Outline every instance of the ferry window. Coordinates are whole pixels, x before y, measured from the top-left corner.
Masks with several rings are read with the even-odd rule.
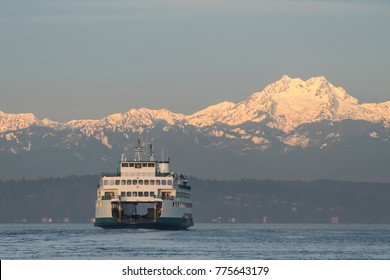
[[[154,192],[150,192],[150,196],[153,197],[155,196],[155,193]]]
[[[155,183],[155,181],[154,180],[150,180],[150,185],[154,185]]]
[[[131,191],[127,192],[127,197],[131,197],[131,192],[129,192]]]
[[[126,196],[126,193],[125,192],[121,192],[121,196],[124,197]]]
[[[126,185],[126,180],[121,180],[121,185]]]
[[[127,185],[131,185],[131,180],[127,180]]]
[[[156,180],[156,185],[160,185],[160,180]]]
[[[122,163],[122,167],[128,167],[128,163]]]
[[[166,185],[166,180],[162,180],[162,185]]]
[[[138,192],[138,196],[141,197],[143,196],[143,192],[139,191],[141,192]]]
[[[108,185],[109,183],[109,181],[108,180],[104,180],[104,185]]]
[[[114,185],[114,180],[110,180],[110,185]]]
[[[134,192],[132,193],[133,197],[137,197],[137,192]]]
[[[149,185],[149,180],[144,180],[144,185]]]
[[[139,180],[138,183],[139,185],[143,185],[143,180]]]
[[[142,163],[142,167],[147,167],[147,163]]]
[[[133,180],[133,185],[137,185],[137,180]]]
[[[115,185],[120,185],[120,180],[115,180]]]
[[[148,163],[148,167],[154,167],[154,163]]]
[[[172,185],[172,180],[168,180],[168,185]]]
[[[149,192],[144,192],[144,196],[147,197],[149,196]]]
[[[141,163],[135,163],[135,168],[141,168]]]
[[[134,167],[134,163],[129,163],[129,167]]]

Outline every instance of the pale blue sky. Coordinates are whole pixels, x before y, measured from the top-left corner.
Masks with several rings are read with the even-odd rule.
[[[133,108],[147,107],[153,109],[166,108],[174,112],[189,114],[210,105],[226,100],[236,102],[244,100],[253,92],[262,90],[266,85],[279,79],[284,74],[305,79],[321,75],[327,77],[334,85],[344,87],[348,93],[365,102],[378,102],[390,100],[390,1],[353,1],[215,0],[30,0],[0,0],[0,111],[11,113],[31,112],[41,118],[46,117],[56,121],[64,121],[83,118],[100,118],[112,113],[123,112]]]

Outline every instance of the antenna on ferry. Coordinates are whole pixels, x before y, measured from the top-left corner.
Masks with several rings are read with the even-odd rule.
[[[155,155],[153,151],[153,146],[152,141],[149,145],[150,152],[149,156],[150,156],[149,160],[150,158],[150,161],[155,161]]]
[[[141,155],[143,151],[142,149],[143,147],[141,146],[141,142],[140,138],[137,138],[138,145],[139,146],[135,148],[134,151],[135,154],[134,155],[135,158],[133,159],[136,161],[140,161],[142,160],[142,156]]]
[[[162,162],[164,162],[164,148],[162,148]]]

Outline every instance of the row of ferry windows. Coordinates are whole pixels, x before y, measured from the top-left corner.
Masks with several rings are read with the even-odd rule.
[[[171,180],[139,180],[136,179],[132,180],[104,180],[103,183],[105,185],[172,185],[173,181]]]
[[[178,198],[182,198],[191,199],[191,194],[189,193],[181,192],[177,192],[176,195]]]
[[[172,204],[173,207],[186,208],[192,208],[192,204],[191,203],[179,202],[173,202],[173,206]]]
[[[128,191],[129,192],[121,192],[121,196],[124,197],[153,197],[155,196],[155,192],[151,191],[152,192],[141,192],[143,191],[135,192],[137,191],[132,192]]]
[[[155,167],[155,163],[152,163],[148,162],[150,163],[144,162],[129,163],[125,162],[127,163],[122,163],[122,167],[130,167],[134,168],[151,167]]]

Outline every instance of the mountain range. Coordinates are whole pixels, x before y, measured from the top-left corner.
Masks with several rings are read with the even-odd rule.
[[[74,120],[64,123],[38,118],[31,114],[7,114],[0,111],[0,178],[5,179],[40,176],[44,177],[63,176],[74,174],[97,174],[102,171],[114,171],[118,161],[122,156],[131,157],[137,137],[154,143],[157,152],[162,152],[167,157],[172,156],[173,167],[184,173],[202,178],[223,179],[258,178],[291,179],[325,179],[390,181],[390,111],[390,101],[381,103],[361,103],[342,88],[334,86],[324,77],[315,77],[305,80],[283,76],[280,80],[251,95],[244,101],[236,103],[226,101],[206,108],[191,115],[176,113],[166,110],[132,109],[127,112],[110,115],[98,120]]]

